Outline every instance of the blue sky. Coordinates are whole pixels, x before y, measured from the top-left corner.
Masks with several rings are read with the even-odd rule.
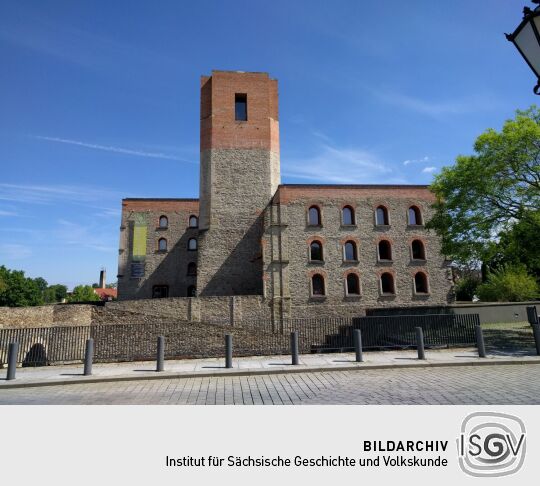
[[[215,70],[267,71],[279,81],[282,178],[283,183],[429,183],[441,166],[452,164],[457,154],[470,153],[476,136],[488,127],[499,128],[516,110],[535,103],[533,74],[502,33],[513,31],[521,19],[524,1],[490,0],[455,0],[444,2],[430,0],[238,1],[144,1],[0,0],[0,264],[68,286],[96,281],[103,265],[113,279],[116,274],[121,201],[123,197],[198,197],[199,76]]]

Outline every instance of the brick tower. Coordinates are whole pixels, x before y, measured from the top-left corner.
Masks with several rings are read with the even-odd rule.
[[[263,212],[280,184],[278,101],[277,81],[270,78],[267,73],[254,73],[213,71],[211,76],[202,76],[201,81],[201,106],[200,207],[197,295],[253,295],[262,294],[263,261],[261,251],[261,239],[263,228]]]

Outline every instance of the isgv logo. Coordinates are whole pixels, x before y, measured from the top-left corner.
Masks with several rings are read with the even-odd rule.
[[[466,474],[476,477],[500,477],[516,473],[522,466],[525,459],[526,445],[526,433],[523,421],[514,415],[494,412],[476,412],[467,416],[462,423],[460,436],[457,440],[459,463],[460,467]]]

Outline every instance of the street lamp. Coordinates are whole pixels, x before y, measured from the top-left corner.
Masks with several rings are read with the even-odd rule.
[[[532,3],[539,5],[533,10],[528,7],[524,7],[523,13],[524,17],[520,24],[512,34],[506,34],[506,38],[514,44],[531,69],[532,69],[536,76],[538,81],[534,89],[535,94],[540,95],[540,5],[540,0],[532,0]]]

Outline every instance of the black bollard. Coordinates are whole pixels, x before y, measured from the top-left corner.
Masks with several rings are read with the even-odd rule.
[[[8,367],[6,380],[14,380],[16,376],[16,369],[18,352],[19,344],[18,342],[13,342],[9,344],[8,353]]]
[[[475,330],[476,334],[476,338],[478,350],[478,353],[480,358],[484,358],[486,357],[486,353],[484,340],[483,333],[482,329],[480,325],[477,325]]]
[[[356,362],[363,362],[362,343],[361,336],[361,332],[359,329],[355,329],[353,334],[354,338],[354,343],[356,358]]]
[[[91,338],[86,340],[86,345],[84,363],[84,376],[88,376],[92,375],[92,368],[94,352],[94,340]]]
[[[535,324],[531,327],[533,327],[533,331],[535,343],[536,347],[537,355],[540,355],[540,324]]]
[[[425,355],[424,340],[423,331],[421,327],[416,327],[415,329],[416,333],[417,351],[418,355],[418,359],[422,360],[426,359]]]
[[[226,333],[225,338],[225,368],[232,368],[233,366],[232,360],[233,354],[233,342],[232,335]]]
[[[164,356],[165,340],[164,336],[159,336],[157,340],[157,363],[156,372],[160,372],[164,371]]]
[[[299,363],[298,346],[298,333],[296,332],[291,332],[290,339],[290,343],[292,359],[292,365],[298,365]]]

